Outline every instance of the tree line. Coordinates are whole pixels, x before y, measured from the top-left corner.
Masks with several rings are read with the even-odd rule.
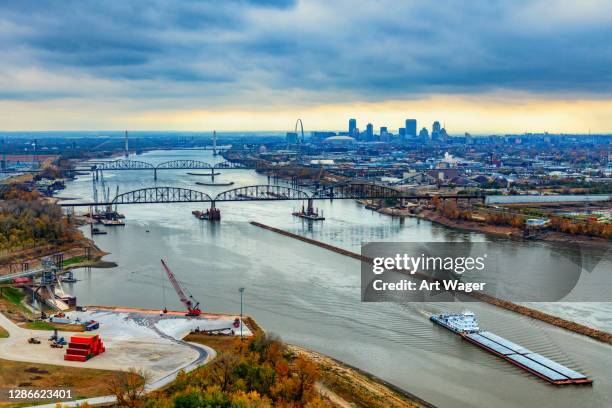
[[[314,384],[320,377],[319,369],[315,363],[301,356],[294,356],[278,338],[260,332],[252,337],[241,340],[237,338],[228,340],[233,342],[233,346],[223,352],[211,363],[188,374],[181,372],[170,386],[162,391],[151,394],[133,406],[151,407],[196,408],[202,407],[229,408],[248,408],[295,407],[316,408],[333,407],[330,403],[319,396]]]
[[[63,215],[60,207],[43,199],[39,193],[27,191],[16,187],[0,190],[0,249],[7,250],[13,250],[47,244],[61,244],[75,239],[78,234],[73,225]]]

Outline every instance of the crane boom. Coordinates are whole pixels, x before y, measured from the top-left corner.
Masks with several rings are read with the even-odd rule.
[[[190,298],[193,296],[187,297],[184,290],[176,279],[173,273],[162,258],[161,263],[171,283],[179,297],[181,302],[185,305],[188,310],[187,316],[198,316],[201,314],[201,310],[199,308],[199,302],[194,303]]]

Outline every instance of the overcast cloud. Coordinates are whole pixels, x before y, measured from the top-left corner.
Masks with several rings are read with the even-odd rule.
[[[428,94],[478,93],[504,90],[545,94],[585,95],[606,98],[612,90],[612,2],[606,1],[409,1],[387,0],[362,2],[352,1],[76,1],[1,1],[0,6],[0,100],[49,100],[65,98],[113,98],[133,100],[148,99],[162,107],[198,105],[243,106],[258,103],[314,104],[352,100],[373,101],[416,98]]]

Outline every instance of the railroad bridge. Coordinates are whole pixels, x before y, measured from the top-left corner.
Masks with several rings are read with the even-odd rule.
[[[244,161],[239,163],[237,162],[224,161],[219,163],[213,164],[197,160],[174,160],[161,163],[155,165],[142,161],[121,159],[113,161],[99,163],[91,166],[89,170],[93,173],[96,180],[100,178],[104,171],[152,171],[154,175],[154,180],[157,180],[157,174],[158,170],[210,170],[213,178],[216,170],[222,169],[226,170],[239,169],[268,169],[274,167],[257,160]]]
[[[356,182],[349,182],[318,187],[315,191],[309,192],[295,188],[279,185],[254,185],[235,188],[220,192],[213,197],[205,192],[185,188],[169,186],[165,187],[148,187],[119,194],[109,202],[97,202],[80,203],[68,202],[58,204],[64,207],[93,206],[113,206],[117,204],[145,204],[170,203],[210,202],[213,206],[217,202],[258,201],[286,201],[290,200],[299,201],[344,199],[392,199],[418,201],[428,201],[436,197],[441,200],[451,200],[484,201],[485,197],[480,195],[417,195],[404,192],[394,188],[370,183]]]

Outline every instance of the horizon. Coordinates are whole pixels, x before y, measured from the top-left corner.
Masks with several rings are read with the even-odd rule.
[[[131,135],[154,134],[189,134],[198,135],[204,137],[211,137],[213,132],[226,136],[234,134],[242,134],[249,133],[249,136],[272,136],[285,137],[287,132],[293,132],[293,129],[289,129],[267,130],[263,129],[241,130],[219,130],[215,129],[195,130],[182,130],[170,129],[166,130],[154,129],[131,130],[129,129],[100,129],[92,130],[83,129],[79,130],[24,130],[8,131],[0,130],[0,137],[5,136],[11,136],[35,134],[54,136],[64,134],[95,134],[94,137],[110,137],[115,136],[123,138],[126,131]],[[569,133],[531,132],[527,131],[522,133],[510,133],[506,132],[490,133],[468,133],[472,137],[494,137],[517,136],[524,136],[529,137],[547,135],[551,136],[604,137],[612,136],[612,132],[584,133]],[[321,129],[309,130],[304,129],[305,136],[310,137],[310,132],[333,132],[338,133],[347,132],[343,129]],[[466,134],[449,134],[449,137],[462,137]],[[388,130],[395,135],[398,129],[389,128]],[[375,128],[375,135],[379,129]]]

